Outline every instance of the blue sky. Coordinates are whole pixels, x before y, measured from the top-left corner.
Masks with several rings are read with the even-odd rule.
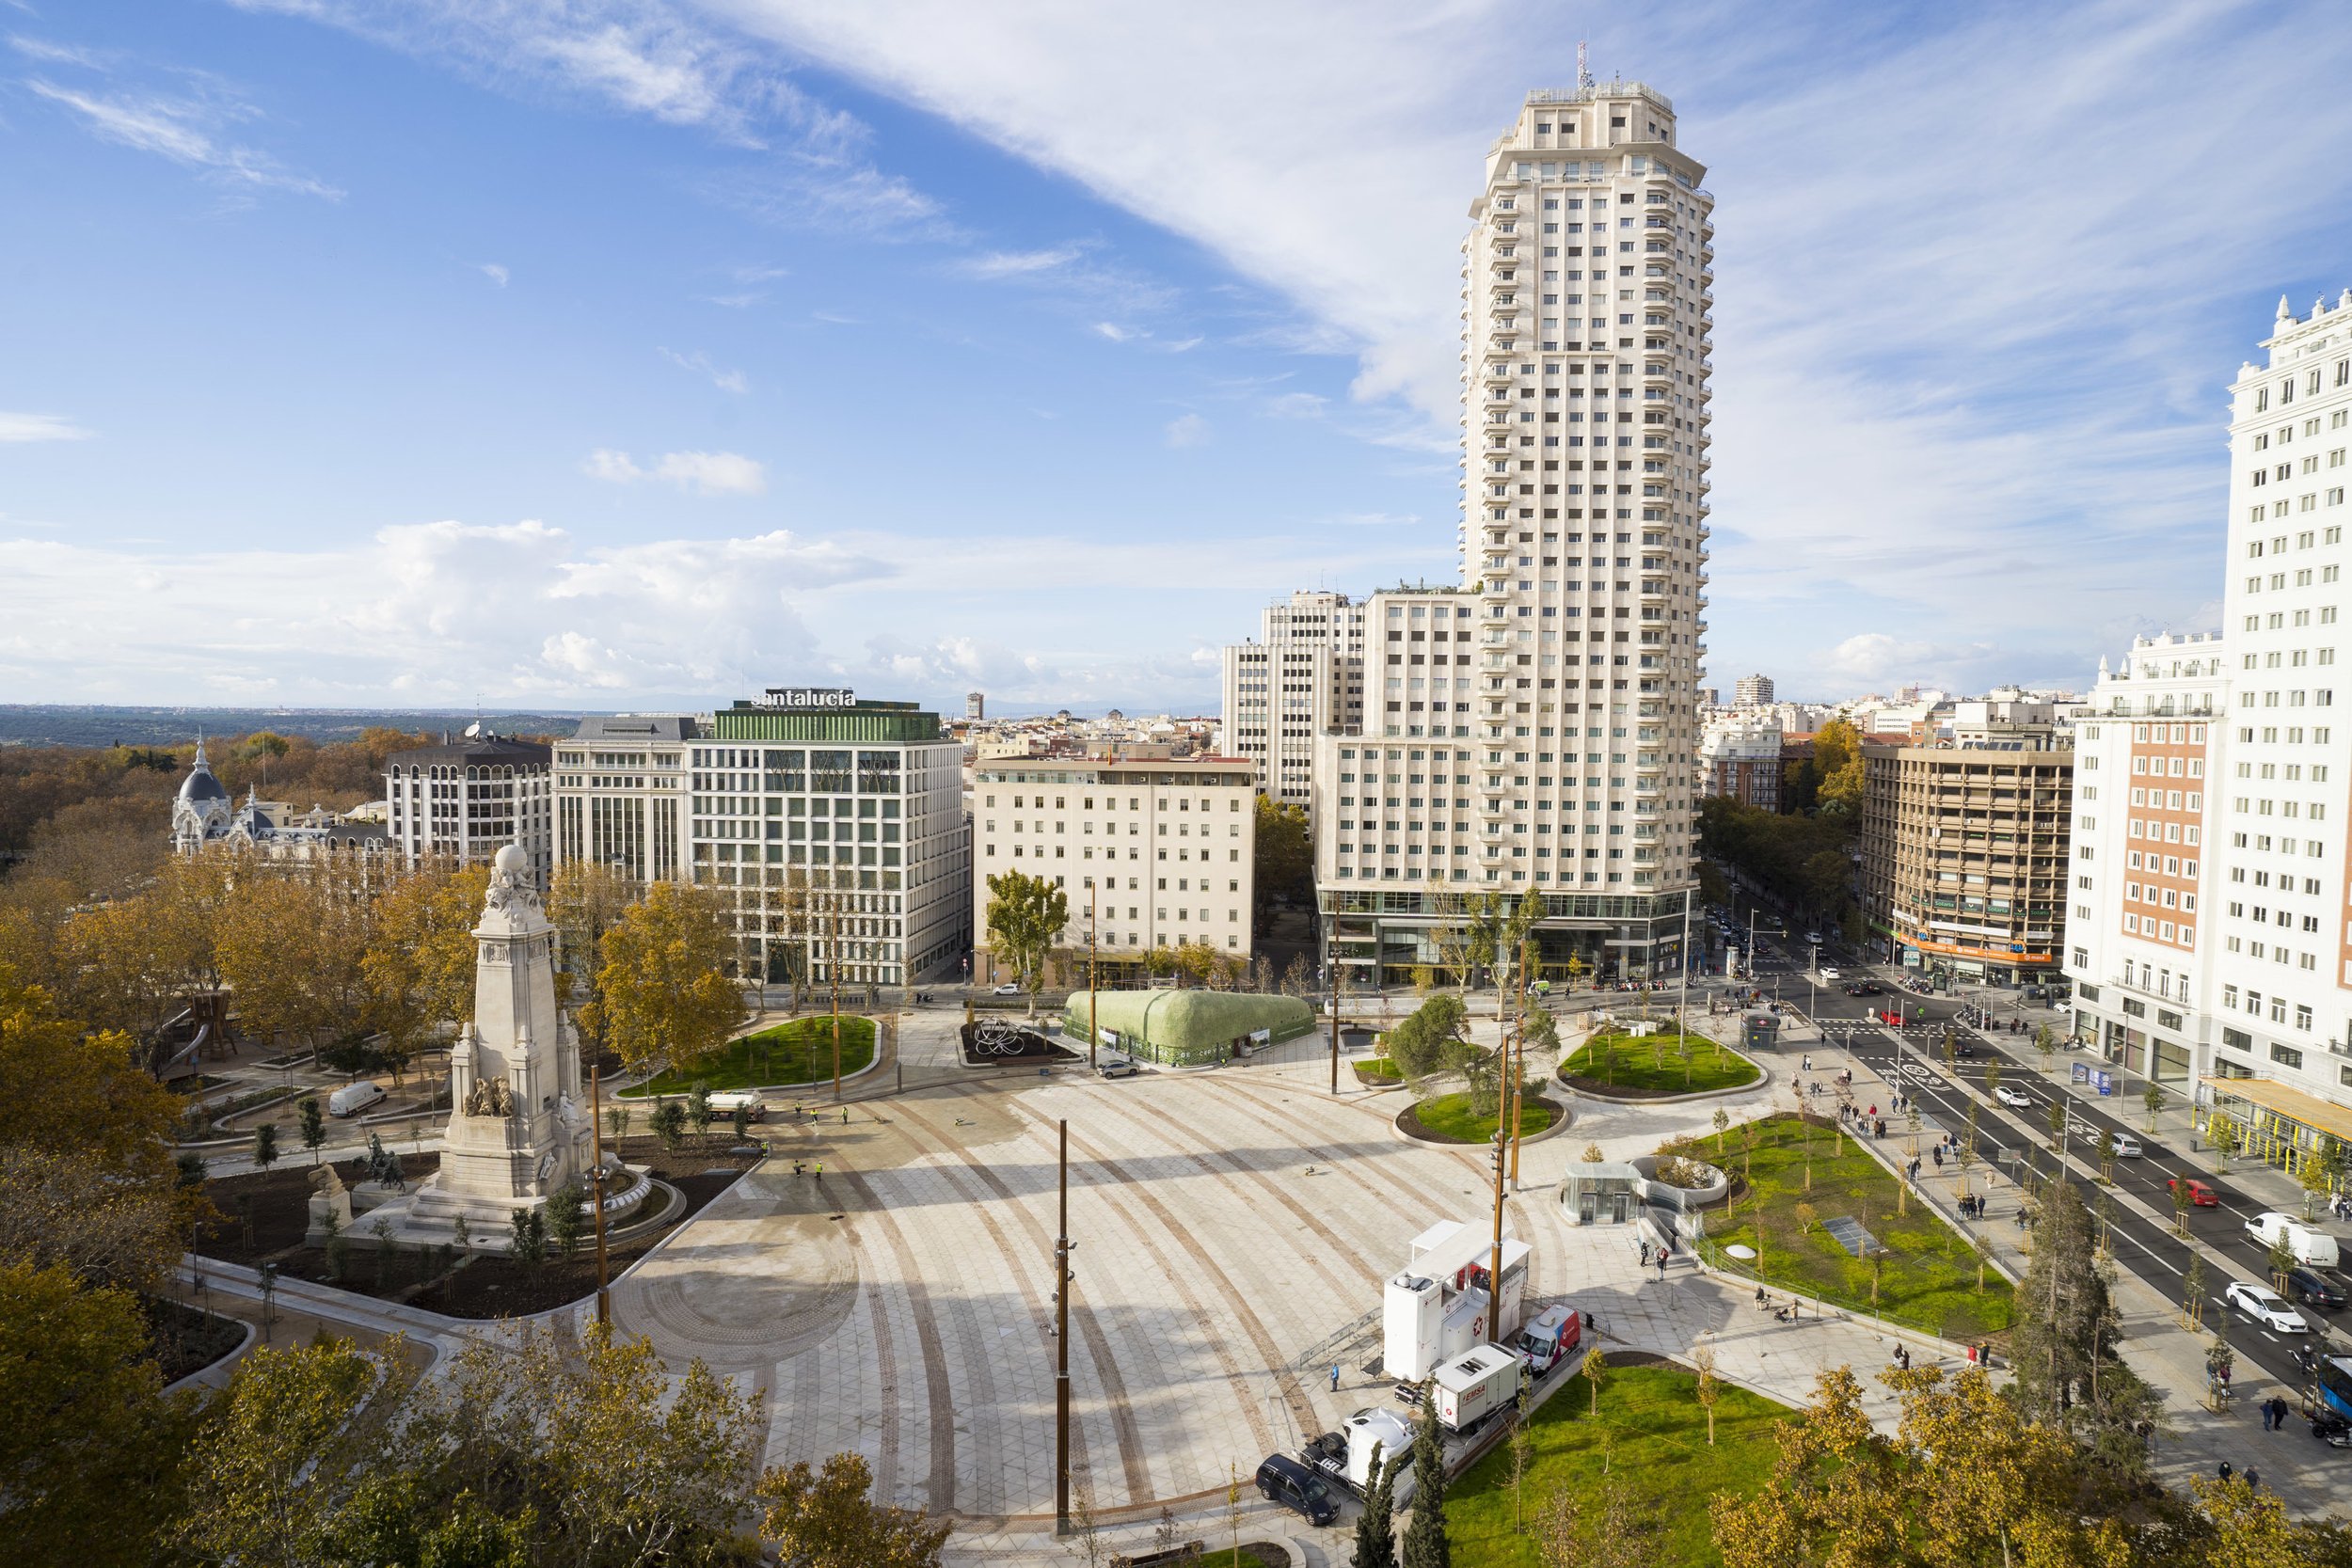
[[[270,0],[178,5],[0,0],[0,697],[20,701],[631,705],[712,702],[781,681],[839,677],[873,693],[947,701],[979,687],[998,708],[1214,709],[1216,650],[1288,588],[1454,575],[1458,243],[1484,151],[1527,87],[1572,82],[1575,49],[1671,95],[1718,201],[1712,679],[1764,669],[1788,692],[1830,696],[1912,680],[2077,682],[2134,631],[2214,623],[2224,484],[2220,392],[2288,293],[2299,310],[2352,283],[2350,36],[2333,6],[1391,5],[789,4],[780,0]]]

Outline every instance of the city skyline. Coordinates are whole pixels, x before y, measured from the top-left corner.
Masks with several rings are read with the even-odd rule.
[[[817,17],[785,6],[441,9],[251,2],[162,19],[106,5],[16,19],[4,49],[14,273],[0,412],[0,564],[23,585],[0,674],[18,700],[664,707],[777,679],[832,678],[942,705],[977,687],[1010,709],[1215,711],[1219,651],[1282,593],[1455,577],[1461,195],[1523,90],[1573,82],[1576,37],[1589,28],[1594,65],[1667,92],[1740,230],[1718,279],[1708,686],[1764,670],[1789,691],[2088,683],[2099,655],[2137,632],[2217,626],[2223,391],[2284,291],[2298,312],[2341,287],[2345,175],[2324,157],[2352,112],[2325,95],[2325,60],[2286,47],[2318,10],[2100,8],[1950,22],[1904,13],[1850,37],[1829,10],[1794,12],[1770,39],[1725,27],[1726,8],[1659,17],[1537,9],[1544,48],[1509,54],[1482,14],[1238,21],[1007,12],[979,45],[950,8]],[[2217,214],[2182,199],[2173,170],[2224,150],[2228,121],[2171,108],[2232,65],[2261,71],[2296,136]],[[1320,38],[1328,70],[1270,77]],[[1428,66],[1438,25],[1462,57]]]

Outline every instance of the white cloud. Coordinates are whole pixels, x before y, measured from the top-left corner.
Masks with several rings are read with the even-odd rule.
[[[222,138],[218,133],[228,121],[251,119],[255,112],[243,103],[157,94],[84,91],[33,77],[24,84],[35,95],[74,112],[94,136],[122,146],[164,157],[230,186],[279,189],[338,200],[343,192],[311,178],[290,171],[265,151]]]
[[[697,351],[691,355],[684,355],[661,346],[657,352],[674,365],[707,377],[720,389],[736,394],[743,394],[749,390],[748,377],[739,370],[719,370],[705,352]]]
[[[476,263],[476,269],[488,278],[498,287],[502,289],[508,286],[511,275],[509,269],[502,264],[492,262]]]
[[[1091,329],[1098,335],[1113,342],[1126,342],[1137,335],[1134,330],[1110,322],[1097,322]]]
[[[56,415],[0,411],[0,444],[10,444],[82,440],[91,438],[95,433],[73,423],[70,419]]]
[[[1208,551],[1186,540],[856,533],[825,538],[781,531],[743,537],[655,539],[595,547],[541,520],[490,525],[443,520],[386,528],[348,547],[187,552],[163,544],[102,546],[0,536],[0,572],[21,611],[0,634],[0,687],[28,701],[194,702],[232,697],[318,704],[485,700],[595,706],[722,701],[780,679],[843,675],[904,697],[952,703],[976,685],[1009,704],[1201,711],[1216,702],[1215,665],[1199,663],[1195,637],[1106,654],[1136,625],[1223,625],[1247,617],[1267,582],[1385,580],[1423,568],[1419,549],[1334,547],[1277,522],[1247,540]],[[1011,594],[1034,595],[1011,634],[1001,607]],[[86,633],[92,624],[114,628],[95,645]],[[923,630],[877,636],[878,625]]]
[[[1319,395],[1301,391],[1283,394],[1268,399],[1264,406],[1267,414],[1278,419],[1316,419],[1322,417],[1329,401]]]
[[[993,251],[961,260],[953,265],[953,270],[962,276],[984,280],[1030,277],[1062,268],[1078,260],[1085,253],[1075,245],[1012,252]]]
[[[1187,413],[1168,423],[1164,433],[1167,445],[1176,448],[1189,448],[1204,445],[1211,439],[1212,432],[1209,421],[1197,413]]]
[[[593,479],[614,483],[630,483],[648,479],[666,481],[684,490],[704,496],[757,495],[766,491],[765,465],[738,453],[689,451],[665,453],[651,468],[640,467],[626,451],[597,448],[584,462],[581,470]]]

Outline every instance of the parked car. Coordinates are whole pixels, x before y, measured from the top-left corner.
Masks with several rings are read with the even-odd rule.
[[[1857,997],[1871,996],[1884,994],[1884,988],[1874,982],[1865,981],[1845,984],[1844,990],[1845,994]]]
[[[1809,945],[1820,946],[1822,942],[1821,934],[1818,931],[1809,931],[1804,934],[1804,940]]]
[[[2196,1207],[2217,1207],[2220,1201],[2216,1191],[2201,1180],[2193,1178],[2176,1178],[2168,1180],[2168,1190],[2177,1194],[2185,1185],[2189,1194],[2191,1206]]]
[[[1139,1069],[1134,1058],[1120,1053],[1104,1051],[1098,1053],[1096,1069],[1099,1075],[1104,1078],[1114,1078],[1136,1075]]]
[[[2120,1158],[2140,1158],[2143,1152],[2142,1147],[2136,1137],[2126,1132],[2118,1132],[2110,1134],[2108,1140],[2108,1150],[2114,1156]]]
[[[2316,1439],[2339,1449],[2352,1448],[2352,1422],[2332,1414],[2318,1416],[2312,1418],[2311,1424],[2312,1435]]]
[[[2234,1281],[2224,1291],[2224,1300],[2243,1316],[2276,1332],[2296,1334],[2309,1332],[2309,1323],[2289,1303],[2266,1287],[2246,1281]]]
[[[993,988],[992,994],[998,996],[1016,996],[1022,994],[1022,988],[1018,983],[1009,982]]]
[[[2298,1266],[2289,1271],[2286,1277],[2287,1294],[2292,1301],[2325,1311],[2336,1311],[2344,1307],[2346,1297],[2341,1287],[2318,1270],[2306,1266]]]
[[[2030,1108],[2034,1103],[2031,1097],[2017,1089],[2007,1085],[2000,1085],[1994,1090],[1994,1096],[2000,1103],[2013,1109]]]
[[[329,1115],[340,1118],[357,1116],[388,1097],[381,1085],[372,1081],[362,1080],[346,1085],[335,1090],[329,1097],[326,1109]]]
[[[1318,1528],[1332,1523],[1338,1515],[1337,1502],[1327,1483],[1302,1462],[1285,1454],[1269,1455],[1257,1469],[1255,1481],[1263,1497],[1301,1513]]]

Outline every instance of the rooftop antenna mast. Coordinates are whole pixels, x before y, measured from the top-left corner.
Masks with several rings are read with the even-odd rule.
[[[1577,55],[1578,86],[1580,92],[1590,92],[1595,86],[1588,63],[1588,50],[1586,41],[1581,40],[1578,46]]]

